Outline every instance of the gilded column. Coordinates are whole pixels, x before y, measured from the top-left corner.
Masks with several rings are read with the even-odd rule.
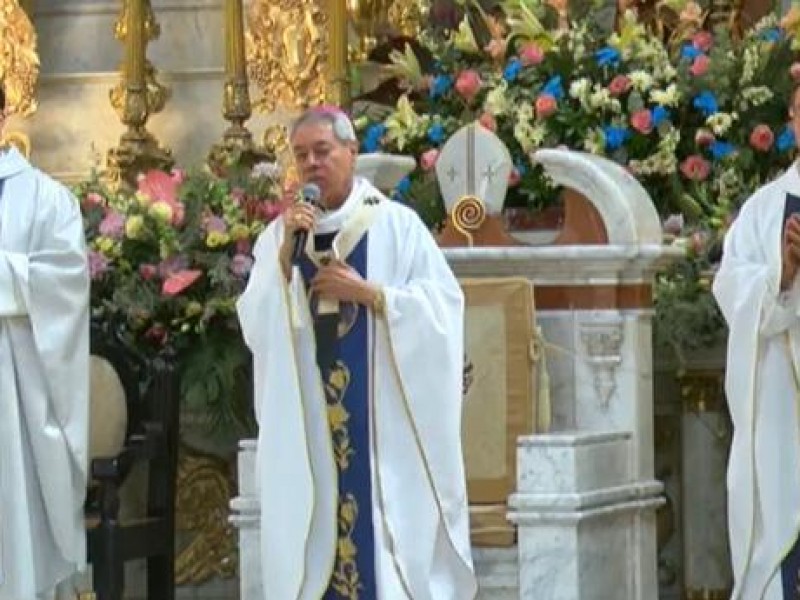
[[[119,146],[110,150],[107,158],[110,175],[113,181],[133,183],[138,174],[150,169],[169,169],[173,161],[170,151],[161,148],[156,140],[145,128],[150,114],[161,111],[168,97],[168,91],[155,80],[155,71],[146,58],[146,45],[160,34],[149,0],[123,0],[123,10],[115,28],[115,36],[125,44],[125,56],[122,82],[110,92],[111,103],[118,112],[127,131],[121,136]]]
[[[328,65],[328,78],[326,96],[328,101],[339,106],[346,107],[350,105],[350,97],[348,63],[348,13],[346,0],[326,0],[328,4],[329,16]]]
[[[252,113],[246,62],[243,4],[242,0],[225,0],[225,63],[226,79],[224,89],[223,112],[225,119],[231,123],[223,135],[223,141],[212,148],[209,157],[209,163],[216,168],[222,170],[227,165],[238,163],[252,164],[266,158],[265,153],[254,146],[251,133],[244,125]]]

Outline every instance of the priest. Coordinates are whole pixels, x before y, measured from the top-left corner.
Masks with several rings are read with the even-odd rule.
[[[243,333],[254,357],[256,409],[259,425],[257,474],[260,487],[262,571],[265,599],[470,600],[477,594],[469,540],[468,510],[461,442],[463,339],[463,298],[460,287],[427,229],[411,209],[387,199],[369,182],[353,175],[358,148],[352,122],[338,108],[311,108],[296,121],[289,138],[307,197],[319,196],[319,203],[303,202],[294,204],[258,238],[252,275],[238,306]]]
[[[86,566],[83,506],[87,482],[89,283],[82,221],[78,203],[64,187],[31,166],[13,146],[0,148],[0,415],[0,600],[51,600],[58,585]],[[0,107],[5,110],[5,96],[0,89]]]
[[[734,433],[728,469],[729,534],[735,583],[733,600],[787,600],[796,598],[800,583],[800,553],[797,542],[800,525],[800,280],[800,171],[796,162],[779,178],[758,190],[744,205],[726,237],[720,269],[715,278],[713,291],[730,329],[727,358],[726,393],[734,427]],[[796,138],[800,139],[800,94],[795,90],[792,99],[791,116]]]

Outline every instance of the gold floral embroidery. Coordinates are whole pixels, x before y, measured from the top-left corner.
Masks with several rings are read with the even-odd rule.
[[[331,587],[343,598],[350,600],[358,600],[363,586],[360,577],[356,560],[357,548],[353,541],[353,534],[358,516],[358,505],[354,496],[349,493],[340,497],[338,525],[339,535],[335,568],[332,574]]]
[[[348,428],[350,415],[344,405],[344,398],[350,379],[350,373],[346,366],[340,361],[336,361],[331,371],[326,388],[328,422],[330,428],[334,451],[334,457],[339,471],[346,470],[354,453]]]

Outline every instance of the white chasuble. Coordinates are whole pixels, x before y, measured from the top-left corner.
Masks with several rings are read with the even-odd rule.
[[[322,217],[315,233],[338,232],[332,252],[346,254],[365,228],[367,237],[367,280],[383,288],[386,300],[385,315],[371,315],[369,348],[370,374],[372,512],[378,597],[382,600],[472,600],[477,592],[471,557],[465,477],[461,449],[461,388],[463,364],[463,297],[459,286],[431,235],[412,210],[387,199],[368,182],[357,177],[351,195],[339,209]],[[259,423],[257,469],[262,512],[261,553],[265,600],[319,599],[328,586],[336,554],[337,477],[320,374],[315,355],[314,329],[305,288],[296,269],[291,282],[287,284],[278,260],[284,226],[279,218],[261,235],[255,249],[255,263],[247,289],[239,300],[238,309],[244,336],[253,353],[257,419]]]
[[[56,586],[86,565],[83,508],[87,482],[88,383],[89,336],[89,284],[82,221],[78,204],[65,188],[31,166],[17,151],[12,149],[0,155],[0,370],[0,545],[2,572],[0,600],[31,600],[51,594]]]
[[[734,427],[734,433],[727,475],[729,533],[735,582],[733,600],[782,599],[781,564],[800,533],[800,382],[798,375],[800,352],[800,284],[796,279],[792,289],[780,291],[783,215],[787,193],[800,195],[800,176],[794,165],[784,175],[756,192],[744,205],[726,237],[722,262],[714,281],[714,293],[730,329],[726,369],[726,394]]]

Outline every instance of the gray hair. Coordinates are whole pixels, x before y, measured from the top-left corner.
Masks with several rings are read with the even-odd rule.
[[[306,110],[295,120],[290,129],[290,139],[293,138],[298,129],[303,126],[320,123],[325,123],[330,124],[335,137],[341,144],[357,143],[357,138],[353,124],[347,115],[339,109],[334,107],[315,107]]]

